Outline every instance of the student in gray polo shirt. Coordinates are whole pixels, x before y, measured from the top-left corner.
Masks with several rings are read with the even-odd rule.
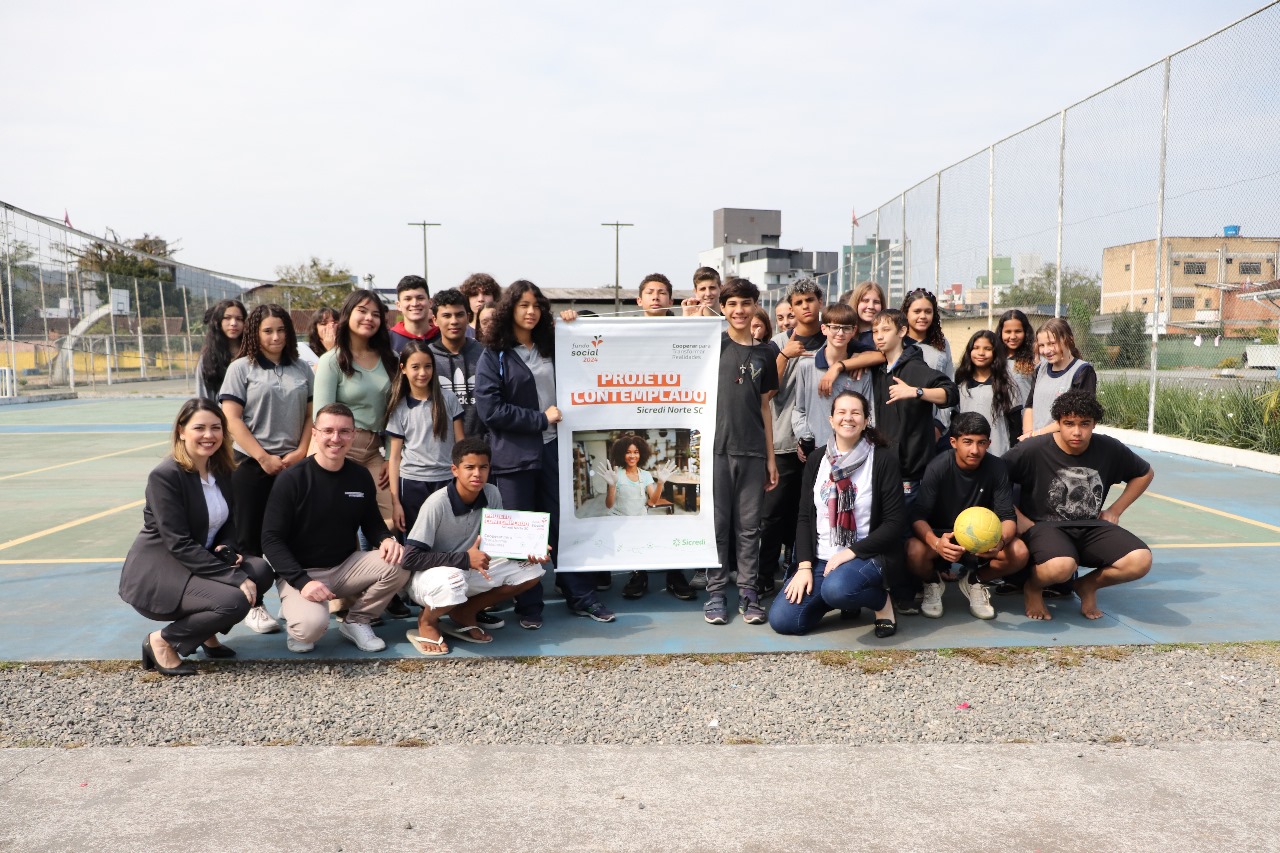
[[[311,427],[312,372],[298,357],[296,334],[288,312],[280,305],[266,304],[255,307],[247,318],[240,357],[230,364],[218,395],[233,439],[237,467],[231,478],[234,499],[235,523],[243,553],[262,556],[261,533],[266,504],[278,474],[305,459]],[[261,634],[280,630],[278,625],[260,605],[251,610],[244,624]]]
[[[455,443],[451,454],[453,481],[427,499],[408,538],[402,566],[412,573],[405,590],[422,608],[417,628],[408,632],[409,641],[424,655],[439,655],[448,653],[444,633],[470,643],[489,643],[493,637],[476,620],[483,609],[506,601],[541,582],[548,555],[532,555],[525,561],[494,559],[480,549],[480,531],[483,508],[502,509],[501,493],[487,481],[490,467],[490,449],[482,439],[472,437]],[[502,622],[488,623],[490,627],[502,627]],[[448,613],[449,622],[439,621]]]

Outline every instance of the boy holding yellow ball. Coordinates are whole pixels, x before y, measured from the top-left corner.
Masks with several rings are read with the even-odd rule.
[[[1028,549],[1018,537],[1011,485],[1005,464],[999,457],[987,453],[990,443],[991,426],[983,415],[973,412],[955,413],[948,431],[953,452],[936,456],[925,469],[910,516],[912,533],[906,544],[907,569],[924,582],[921,614],[934,619],[944,615],[942,600],[946,580],[958,580],[961,591],[968,600],[971,614],[978,619],[993,619],[995,615],[987,584],[1022,569],[1029,560]],[[1000,540],[989,551],[972,555],[956,542],[953,530],[958,515],[970,507],[983,507],[994,512],[1000,522]],[[958,575],[953,572],[956,563],[963,567]]]

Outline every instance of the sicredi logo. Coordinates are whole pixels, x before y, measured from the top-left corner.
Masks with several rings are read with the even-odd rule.
[[[570,344],[570,356],[579,359],[584,363],[588,363],[597,361],[599,356],[599,350],[603,342],[603,336],[597,334],[588,341],[584,342],[574,342]]]

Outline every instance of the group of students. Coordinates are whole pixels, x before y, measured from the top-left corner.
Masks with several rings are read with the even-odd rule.
[[[1150,466],[1116,439],[1092,433],[1105,414],[1096,397],[1096,372],[1080,355],[1068,321],[1053,317],[1034,332],[1022,311],[1006,311],[995,328],[972,334],[955,368],[933,294],[922,289],[907,293],[900,309],[886,308],[880,287],[866,281],[841,301],[823,306],[818,284],[805,279],[793,284],[774,316],[781,331],[772,335],[769,316],[752,305],[752,317],[735,320],[726,303],[729,332],[776,357],[776,374],[758,392],[772,404],[760,410],[772,443],[763,454],[771,488],[733,493],[745,522],[739,529],[717,529],[718,539],[754,529],[760,572],[754,585],[740,581],[739,610],[746,616],[760,597],[770,594],[778,571],[785,585],[767,620],[780,633],[807,633],[829,612],[875,611],[875,636],[892,636],[900,613],[942,617],[946,581],[956,581],[975,618],[994,619],[991,592],[1022,592],[1028,618],[1051,619],[1045,596],[1077,594],[1084,616],[1098,619],[1097,589],[1142,577],[1151,567],[1151,554],[1144,542],[1116,525],[1121,514],[1146,489],[1153,476]],[[970,555],[956,543],[952,531],[958,514],[974,505],[992,510],[1001,521],[1000,540],[988,552]],[[710,602],[707,621],[721,621],[724,602]],[[1124,482],[1122,494],[1105,507],[1110,487]]]
[[[230,299],[212,307],[198,369],[198,396],[183,405],[173,429],[173,453],[149,476],[143,527],[121,571],[120,596],[146,617],[171,623],[143,642],[143,664],[174,675],[194,671],[183,655],[234,656],[217,638],[240,622],[262,634],[281,630],[262,598],[275,585],[290,651],[310,651],[336,613],[342,634],[366,652],[386,647],[371,627],[422,608],[409,639],[422,654],[447,654],[446,636],[486,644],[505,620],[492,609],[512,599],[516,623],[530,631],[543,626],[543,575],[555,552],[559,524],[558,439],[552,307],[538,286],[520,279],[503,290],[490,276],[478,274],[429,298],[424,279],[407,275],[396,288],[401,321],[388,327],[385,306],[373,291],[355,290],[339,311],[316,314],[308,343],[300,343],[288,311],[272,303],[251,310]],[[1028,616],[1047,619],[1043,588],[1071,578],[1078,564],[1098,567],[1075,583],[1086,615],[1096,618],[1096,588],[1141,576],[1151,564],[1144,544],[1106,532],[1151,478],[1149,465],[1102,435],[1070,444],[1100,420],[1092,369],[1079,358],[1064,320],[1049,320],[1036,336],[1020,311],[1004,315],[998,333],[975,333],[954,373],[933,295],[913,290],[900,310],[884,310],[882,291],[870,282],[831,306],[811,279],[794,283],[778,311],[775,336],[753,283],[701,267],[694,275],[695,296],[674,307],[671,282],[660,274],[645,276],[635,301],[646,317],[721,316],[728,326],[721,338],[713,488],[719,565],[696,573],[666,572],[667,590],[685,600],[706,588],[705,621],[729,622],[728,587],[735,584],[742,620],[791,634],[812,630],[830,609],[876,611],[876,636],[891,636],[899,612],[940,616],[942,580],[959,577],[975,615],[991,619],[988,584],[1024,574]],[[479,549],[479,512],[486,507],[548,512],[550,551],[521,561],[491,559]],[[966,557],[946,534],[961,494],[1001,515],[1008,533],[991,553]],[[608,573],[562,572],[554,575],[571,613],[605,623],[616,617],[598,594],[609,586]],[[651,498],[662,472],[648,472],[641,442],[633,439],[598,476]],[[644,594],[648,573],[635,572],[623,588],[628,599]],[[1110,484],[1125,481],[1126,491],[1108,510],[1101,505]],[[765,610],[781,569],[785,593]],[[1016,518],[1012,488],[1023,489]]]

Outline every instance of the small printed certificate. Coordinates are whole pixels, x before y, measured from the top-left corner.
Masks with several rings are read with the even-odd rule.
[[[547,553],[549,532],[550,514],[543,512],[537,512],[493,509],[482,509],[481,538],[480,549],[491,557],[506,557],[523,561],[530,556],[541,556]]]

